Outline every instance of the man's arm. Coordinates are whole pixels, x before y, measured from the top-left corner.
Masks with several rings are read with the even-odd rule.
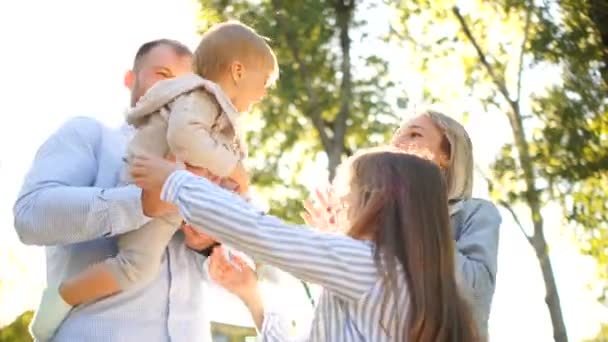
[[[22,242],[26,244],[41,245],[50,245],[76,243],[123,233],[136,229],[148,221],[142,210],[140,189],[133,185],[109,189],[93,187],[98,171],[98,158],[97,153],[101,140],[101,124],[90,118],[75,118],[66,123],[41,146],[25,179],[21,191],[13,208],[15,228]]]

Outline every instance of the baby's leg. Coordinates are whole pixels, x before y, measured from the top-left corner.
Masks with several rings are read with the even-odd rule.
[[[76,276],[63,282],[60,288],[61,295],[67,303],[73,306],[92,301],[129,289],[134,286],[147,284],[157,275],[163,253],[171,238],[178,229],[181,222],[181,217],[176,214],[153,219],[140,228],[118,237],[118,247],[119,251],[117,255],[93,266]]]
[[[160,266],[162,257],[169,242],[177,230],[179,230],[182,219],[179,214],[170,214],[150,221],[141,228],[118,237],[119,254],[114,258],[106,260],[106,264],[117,280],[122,290],[125,290],[137,285],[147,284],[155,278],[158,273]]]

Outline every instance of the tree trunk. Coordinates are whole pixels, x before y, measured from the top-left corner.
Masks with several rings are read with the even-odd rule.
[[[519,164],[524,174],[524,180],[526,185],[525,200],[530,210],[534,229],[533,236],[525,235],[534,249],[541,268],[545,285],[546,295],[545,301],[549,310],[552,323],[555,342],[567,342],[568,340],[558,293],[552,267],[549,259],[546,240],[544,234],[543,219],[541,215],[541,201],[540,194],[536,186],[536,177],[535,166],[530,156],[529,144],[526,138],[519,103],[522,65],[519,66],[518,79],[517,99],[513,100],[507,88],[503,77],[498,76],[470,30],[464,18],[457,7],[453,7],[453,11],[460,23],[465,34],[474,47],[482,64],[486,69],[492,80],[510,107],[507,114],[512,130],[513,137],[518,154]],[[530,16],[530,12],[528,12],[521,54],[525,52],[525,45],[527,38]]]
[[[546,240],[544,234],[544,228],[543,219],[541,215],[541,201],[539,192],[536,188],[535,182],[536,178],[535,168],[529,153],[529,144],[525,137],[522,117],[518,103],[507,99],[510,104],[512,109],[508,116],[510,121],[521,168],[522,168],[526,185],[526,201],[530,209],[534,230],[533,235],[527,239],[534,249],[542,272],[545,285],[546,294],[545,301],[549,310],[553,328],[554,341],[558,342],[567,342],[568,339],[560,302],[552,266],[549,258]]]
[[[567,333],[562,314],[561,306],[551,262],[549,257],[546,243],[544,237],[543,237],[537,241],[531,241],[537,256],[543,275],[546,293],[545,298],[546,305],[549,309],[550,315],[552,321],[554,340],[557,342],[564,342],[568,341]]]
[[[354,1],[342,0],[334,0],[334,8],[336,12],[336,22],[339,32],[339,38],[342,56],[341,69],[342,77],[340,91],[340,108],[333,125],[333,131],[332,144],[331,148],[328,152],[328,165],[330,180],[334,178],[337,167],[340,163],[345,150],[345,138],[347,126],[347,121],[350,114],[350,104],[352,100],[352,90],[351,61],[350,57],[351,41],[349,35],[349,28],[354,10]]]
[[[319,97],[312,85],[306,62],[302,58],[293,30],[285,21],[282,12],[282,0],[272,0],[271,3],[277,16],[276,20],[281,32],[283,32],[286,43],[299,66],[298,70],[300,76],[304,82],[309,100],[308,115],[313,125],[319,134],[323,149],[327,155],[329,176],[330,180],[334,178],[337,167],[340,163],[345,150],[345,139],[348,119],[350,115],[350,104],[352,100],[352,84],[350,50],[351,42],[349,35],[349,29],[355,7],[354,1],[344,0],[333,0],[331,4],[335,11],[336,17],[336,25],[338,29],[342,57],[340,69],[342,74],[340,90],[340,108],[334,120],[328,124],[324,121],[318,99]]]
[[[604,0],[588,0],[588,14],[599,34],[601,43],[603,47],[602,49],[604,58],[604,64],[601,70],[602,77],[607,87],[608,85],[608,1]]]

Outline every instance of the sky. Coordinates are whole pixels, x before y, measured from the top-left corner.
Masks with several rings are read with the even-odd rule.
[[[0,3],[0,37],[3,44],[0,61],[3,68],[0,85],[4,123],[0,127],[0,312],[0,327],[25,310],[34,308],[44,284],[44,250],[39,247],[25,246],[19,242],[13,227],[12,207],[24,177],[39,145],[68,118],[76,116],[91,116],[111,126],[121,125],[129,94],[122,84],[123,74],[129,67],[136,49],[142,42],[163,37],[177,39],[192,47],[197,45],[196,22],[198,7],[190,0],[165,0],[97,1],[57,0],[52,2],[39,0],[35,1],[4,1]],[[534,253],[507,212],[502,210],[503,220],[500,237],[498,277],[490,325],[491,341],[552,341],[551,323],[544,302],[544,285]],[[595,264],[592,259],[579,254],[571,236],[561,225],[558,208],[545,209],[547,236],[551,246],[551,255],[570,339],[576,341],[594,336],[601,321],[608,321],[608,315],[604,307],[595,301],[596,295],[588,285],[594,281]],[[476,162],[482,167],[492,161],[498,149],[510,137],[506,118],[475,111],[464,124],[474,140]],[[237,301],[216,290],[208,298],[213,307],[225,310],[214,310],[215,319],[232,323],[251,324],[247,314]],[[290,280],[278,293],[277,302],[290,303],[290,307],[306,316],[310,309],[297,282]],[[473,106],[466,100],[436,106],[449,113],[451,108]],[[487,197],[485,184],[477,176],[475,196]],[[396,75],[406,74],[408,69],[407,65],[394,69]],[[409,86],[423,81],[411,75]],[[391,55],[401,58],[396,47]],[[531,78],[541,78],[545,75],[530,75]],[[316,169],[320,176],[324,171]]]

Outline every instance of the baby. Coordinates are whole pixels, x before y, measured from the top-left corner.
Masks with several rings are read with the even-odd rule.
[[[264,39],[249,27],[238,22],[230,21],[214,26],[203,35],[200,43],[193,56],[193,73],[173,79],[160,81],[147,92],[127,115],[127,122],[137,129],[127,148],[127,162],[134,156],[141,153],[172,158],[189,166],[207,170],[213,177],[236,180],[239,193],[246,193],[248,185],[243,160],[247,154],[243,128],[240,122],[240,113],[248,111],[250,106],[265,96],[267,87],[277,79],[279,71],[275,55]],[[179,229],[182,219],[178,214],[171,214],[151,220],[138,229],[117,238],[118,252],[116,256],[94,265],[65,281],[58,287],[50,287],[45,290],[31,328],[33,334],[39,341],[49,340],[73,307],[149,283],[157,275],[165,248],[174,234]],[[126,167],[122,180],[131,182]]]

